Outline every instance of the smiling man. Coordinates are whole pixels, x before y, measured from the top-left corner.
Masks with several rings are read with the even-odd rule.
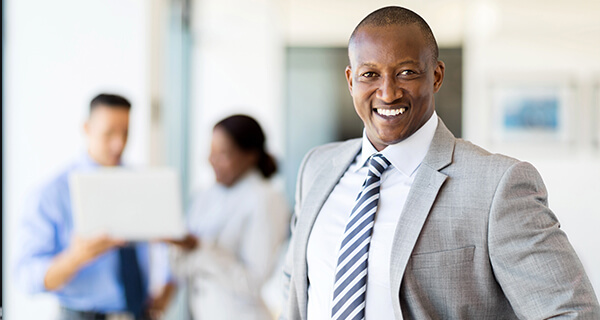
[[[416,13],[402,7],[386,7],[373,12],[360,22],[350,38],[348,50],[350,63],[345,72],[355,109],[365,126],[362,138],[318,147],[306,154],[298,175],[293,233],[284,270],[287,303],[281,317],[285,319],[541,319],[556,317],[600,320],[598,301],[578,258],[547,204],[547,193],[541,178],[532,165],[504,156],[490,153],[468,142],[455,138],[436,114],[434,94],[441,88],[446,67],[438,58],[437,43],[427,23]]]

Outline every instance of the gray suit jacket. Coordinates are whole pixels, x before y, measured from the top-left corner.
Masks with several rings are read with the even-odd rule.
[[[600,319],[600,308],[592,287],[576,254],[559,226],[557,219],[548,207],[546,189],[540,176],[532,165],[504,156],[490,153],[468,142],[455,138],[440,120],[429,151],[417,172],[395,232],[389,272],[395,319],[418,319],[542,319],[556,316],[567,319]],[[293,234],[284,268],[284,286],[286,299],[282,319],[306,319],[308,294],[306,248],[311,229],[322,206],[341,177],[361,149],[360,138],[340,143],[334,143],[315,148],[306,155],[298,174],[295,215],[292,227]]]

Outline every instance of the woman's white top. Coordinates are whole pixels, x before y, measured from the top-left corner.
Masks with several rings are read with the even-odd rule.
[[[232,187],[216,185],[198,195],[191,205],[188,217],[188,227],[190,232],[199,238],[200,244],[196,250],[186,252],[176,249],[172,251],[172,263],[173,271],[178,278],[186,280],[188,284],[190,309],[194,319],[273,319],[261,298],[261,287],[269,279],[278,260],[280,247],[287,237],[290,213],[285,198],[273,189],[270,183],[262,177],[258,171],[252,170],[247,173]]]

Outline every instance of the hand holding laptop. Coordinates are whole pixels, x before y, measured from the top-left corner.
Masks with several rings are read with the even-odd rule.
[[[161,241],[174,245],[181,248],[185,250],[192,250],[200,246],[200,239],[191,234],[187,234],[184,238],[180,239],[162,239]]]
[[[114,248],[124,246],[127,241],[113,238],[105,234],[101,234],[93,237],[83,237],[75,235],[72,240],[68,250],[77,261],[84,264],[93,260],[105,252]]]

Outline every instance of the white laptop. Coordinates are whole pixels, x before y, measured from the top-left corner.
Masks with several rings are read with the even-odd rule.
[[[183,218],[181,193],[177,171],[168,168],[136,170],[120,168],[103,168],[95,171],[72,173],[69,178],[70,189],[75,231],[79,236],[92,236],[104,233],[116,238],[132,241],[154,240],[164,238],[181,238],[185,235],[186,230]]]

